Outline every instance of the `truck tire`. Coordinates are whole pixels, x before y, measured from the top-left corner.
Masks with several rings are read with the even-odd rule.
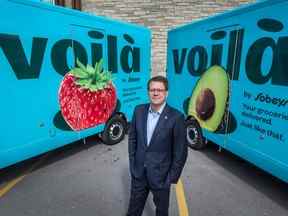
[[[125,135],[125,131],[127,127],[127,124],[125,120],[119,115],[116,115],[109,119],[105,126],[104,130],[101,134],[101,138],[103,142],[107,145],[113,145],[118,143],[123,140],[123,139]]]
[[[191,119],[186,120],[186,137],[188,144],[189,147],[193,149],[198,150],[203,149],[207,144],[204,140],[201,127],[200,126],[196,119],[192,117]]]

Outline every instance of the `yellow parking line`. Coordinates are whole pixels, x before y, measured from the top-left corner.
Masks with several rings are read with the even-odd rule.
[[[179,214],[179,216],[189,216],[189,214],[186,201],[184,190],[183,184],[181,180],[182,179],[179,179],[177,184],[176,185],[176,194],[178,206]]]
[[[22,180],[23,180],[25,176],[31,172],[45,160],[43,159],[46,159],[49,153],[47,153],[37,161],[25,172],[23,174],[8,182],[4,187],[0,188],[0,198],[1,198],[7,193],[18,183]]]
[[[14,179],[7,183],[4,187],[0,189],[0,198],[6,194],[8,192],[19,182],[27,175],[23,175],[21,176],[20,176]]]

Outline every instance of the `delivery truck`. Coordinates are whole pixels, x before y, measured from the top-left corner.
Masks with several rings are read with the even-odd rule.
[[[168,103],[186,113],[187,117],[187,137],[189,145],[195,149],[202,149],[210,141],[263,169],[288,183],[288,35],[288,0],[266,0],[247,5],[234,10],[173,29],[168,32],[167,75],[170,86]]]
[[[147,81],[150,77],[150,54],[151,32],[147,28],[92,15],[70,9],[60,7],[38,1],[22,0],[0,0],[0,94],[1,102],[0,111],[1,115],[0,134],[0,169],[10,165],[95,134],[100,134],[103,142],[109,145],[115,144],[123,139],[127,125],[132,116],[134,108],[137,104],[147,102],[146,85]]]

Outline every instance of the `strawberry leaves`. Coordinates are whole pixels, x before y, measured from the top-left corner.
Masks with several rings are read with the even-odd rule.
[[[76,61],[77,67],[71,70],[70,72],[76,79],[75,83],[81,87],[81,88],[88,89],[92,91],[97,91],[105,88],[112,80],[112,73],[103,69],[103,59],[102,59],[98,62],[95,63],[95,67],[94,68],[90,65],[87,64],[86,68],[78,59]]]
[[[85,79],[89,77],[89,74],[88,74],[79,68],[74,68],[71,73],[76,77],[81,79]]]

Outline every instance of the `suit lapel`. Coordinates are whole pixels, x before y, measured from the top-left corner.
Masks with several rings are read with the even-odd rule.
[[[161,129],[166,123],[166,122],[169,118],[168,119],[169,108],[167,104],[166,104],[160,116],[153,133],[151,139],[149,147],[151,145],[157,136],[161,131]],[[147,130],[146,128],[146,132],[147,134]],[[147,144],[147,141],[146,142]]]
[[[148,114],[149,108],[149,104],[145,106],[145,108],[143,118],[143,134],[144,144],[146,148],[147,146],[147,124]]]

